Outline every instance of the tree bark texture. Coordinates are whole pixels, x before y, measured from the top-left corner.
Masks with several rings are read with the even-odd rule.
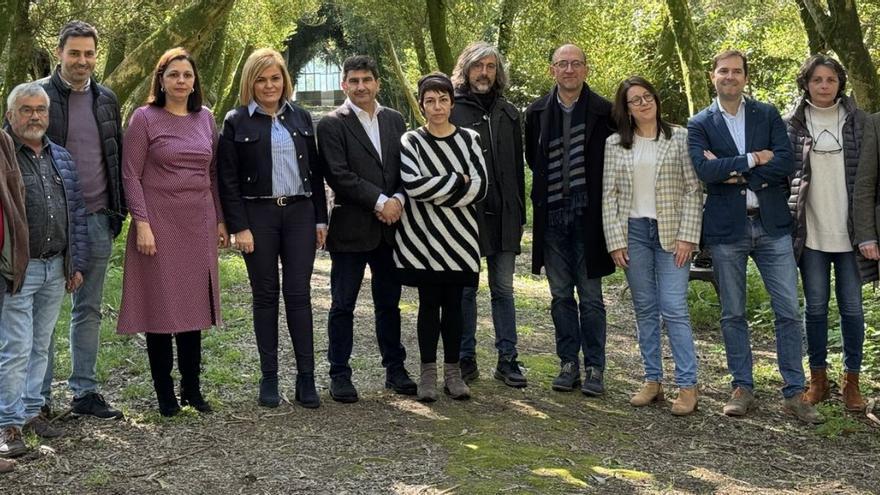
[[[205,38],[205,34],[214,28],[219,19],[228,14],[234,4],[234,0],[198,0],[171,18],[168,23],[154,33],[128,54],[112,73],[105,78],[105,84],[113,89],[120,101],[125,101],[143,79],[149,77],[156,61],[163,52],[171,47],[182,46],[194,52]]]
[[[822,37],[840,58],[847,71],[858,106],[868,112],[880,112],[880,80],[865,43],[856,7],[855,0],[827,0],[828,11],[826,11],[820,0],[802,0]]]
[[[10,0],[11,7],[10,11],[12,20],[9,35],[9,46],[20,48],[9,51],[3,88],[3,94],[7,94],[17,85],[32,78],[29,74],[33,61],[33,51],[34,41],[33,30],[29,18],[30,0]],[[5,108],[5,97],[1,105]]]
[[[684,83],[687,96],[689,113],[693,115],[702,108],[709,104],[710,98],[702,63],[702,58],[699,51],[695,28],[689,7],[688,0],[666,0],[672,23],[672,30],[675,37],[676,47],[680,62],[682,73],[682,79]]]
[[[418,122],[421,126],[425,124],[425,120],[420,110],[418,102],[408,84],[406,77],[395,50],[394,45],[389,35],[386,34],[384,41],[386,51],[392,63],[393,70],[410,107]]]
[[[428,17],[429,28],[435,57],[439,70],[448,75],[451,75],[455,64],[448,41],[446,25],[446,0],[426,0]]]
[[[805,5],[803,0],[794,0],[798,8],[799,14],[807,34],[809,50],[811,54],[815,54],[826,51],[828,49],[827,44],[819,32],[815,22],[809,11]]]

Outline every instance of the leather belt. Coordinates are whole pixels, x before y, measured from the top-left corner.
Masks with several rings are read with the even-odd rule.
[[[750,217],[756,217],[760,215],[760,208],[747,208],[747,216]]]
[[[36,258],[46,260],[56,257],[62,253],[59,251],[55,251],[53,252],[49,252],[42,254],[41,254]]]
[[[255,202],[269,202],[274,204],[279,207],[284,207],[289,205],[303,200],[308,199],[308,197],[304,195],[296,195],[294,196],[283,196],[275,198],[244,198],[248,201]]]

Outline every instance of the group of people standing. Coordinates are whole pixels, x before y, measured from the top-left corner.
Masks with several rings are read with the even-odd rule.
[[[221,324],[217,250],[231,245],[243,253],[253,297],[253,321],[261,373],[257,402],[264,407],[279,407],[279,305],[282,295],[296,366],[295,402],[312,409],[321,406],[316,386],[310,282],[316,249],[326,248],[331,258],[331,305],[328,324],[331,399],[347,404],[360,399],[352,377],[353,315],[367,265],[370,269],[376,335],[389,390],[428,402],[438,399],[437,343],[443,339],[443,391],[454,399],[467,399],[479,371],[475,355],[476,293],[482,257],[486,258],[497,355],[494,377],[512,388],[528,385],[518,360],[513,278],[526,217],[525,164],[533,170],[533,273],[547,273],[560,370],[552,389],[604,395],[606,318],[601,279],[622,267],[632,291],[645,385],[630,400],[637,407],[664,400],[660,326],[665,322],[673,354],[678,392],[671,413],[686,416],[698,407],[697,358],[686,302],[690,259],[701,244],[712,252],[722,307],[721,327],[734,388],[724,414],[742,416],[754,405],[752,358],[745,308],[747,258],[751,255],[762,274],[776,317],[777,358],[783,381],[784,410],[811,424],[823,421],[814,405],[828,397],[827,336],[831,265],[841,314],[844,348],[843,400],[848,411],[864,408],[858,384],[864,329],[860,284],[877,279],[880,116],[867,117],[845,94],[846,73],[837,61],[819,54],[806,61],[797,80],[803,95],[786,121],[772,106],[743,97],[748,78],[747,56],[735,50],[716,55],[710,75],[719,97],[682,129],[665,121],[656,88],[640,76],[622,81],[611,103],[585,84],[590,69],[583,49],[565,44],[553,53],[549,69],[556,85],[521,114],[503,95],[509,81],[503,56],[491,43],[474,42],[462,51],[452,77],[432,72],[418,81],[418,104],[427,124],[409,132],[402,114],[377,102],[381,75],[370,56],[352,56],[343,62],[341,86],[348,99],[314,126],[310,113],[292,102],[293,86],[282,55],[272,49],[255,50],[243,65],[238,107],[228,112],[218,133],[211,111],[204,106],[196,60],[182,47],[165,51],[153,71],[147,104],[133,113],[123,138],[117,97],[93,78],[99,35],[91,25],[73,20],[61,30],[57,52],[60,64],[49,78],[15,87],[7,99],[8,134],[2,132],[0,270],[7,282],[0,318],[0,470],[12,469],[6,460],[26,453],[22,429],[50,438],[64,433],[51,421],[52,336],[65,290],[74,294],[70,331],[72,414],[119,419],[123,415],[100,395],[95,377],[103,283],[113,239],[130,213],[118,333],[144,333],[160,414],[173,417],[184,406],[211,412],[201,390],[201,331]],[[418,383],[406,371],[399,305],[402,285],[418,287],[419,305],[416,329],[420,358]],[[808,389],[802,365],[802,329],[797,290],[797,266],[804,283],[810,376]],[[172,378],[175,343],[180,379],[178,391]],[[334,193],[329,213],[324,182]]]

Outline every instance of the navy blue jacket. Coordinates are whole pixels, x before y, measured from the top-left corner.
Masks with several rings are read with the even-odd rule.
[[[50,146],[52,157],[52,161],[62,181],[68,212],[68,248],[65,254],[65,274],[68,278],[76,272],[84,273],[88,263],[90,250],[87,223],[86,208],[78,180],[77,170],[72,157],[66,149],[50,141]]]
[[[745,239],[747,219],[746,206],[746,189],[756,193],[760,207],[760,220],[768,235],[774,237],[792,233],[792,221],[787,202],[789,191],[788,177],[795,169],[793,155],[784,122],[775,107],[746,98],[745,113],[746,153],[767,149],[774,153],[774,157],[769,163],[749,169],[747,156],[739,153],[716,100],[710,106],[691,118],[688,124],[688,149],[697,175],[706,185],[707,194],[703,218],[703,242],[707,245],[731,243]],[[705,150],[711,151],[717,158],[709,161],[703,154]],[[741,175],[740,183],[728,184],[724,181]]]
[[[227,112],[220,135],[217,154],[218,162],[219,192],[226,224],[230,233],[238,233],[251,227],[243,203],[242,196],[267,197],[272,196],[272,179],[271,116],[256,112],[250,116],[246,106],[240,106]],[[297,105],[285,105],[285,111],[278,117],[293,139],[300,173],[306,193],[310,193],[315,209],[316,223],[327,223],[328,217],[323,176],[320,165],[311,114]]]

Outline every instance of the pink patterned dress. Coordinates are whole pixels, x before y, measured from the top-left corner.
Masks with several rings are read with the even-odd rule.
[[[123,141],[123,184],[131,219],[148,222],[155,237],[156,255],[150,256],[139,253],[136,248],[136,228],[133,220],[128,233],[125,257],[122,300],[117,333],[128,334],[141,332],[158,333],[176,333],[204,329],[221,324],[218,271],[218,221],[222,218],[216,180],[216,134],[213,116],[208,108],[182,116],[175,115],[160,107],[147,105],[134,111]]]

